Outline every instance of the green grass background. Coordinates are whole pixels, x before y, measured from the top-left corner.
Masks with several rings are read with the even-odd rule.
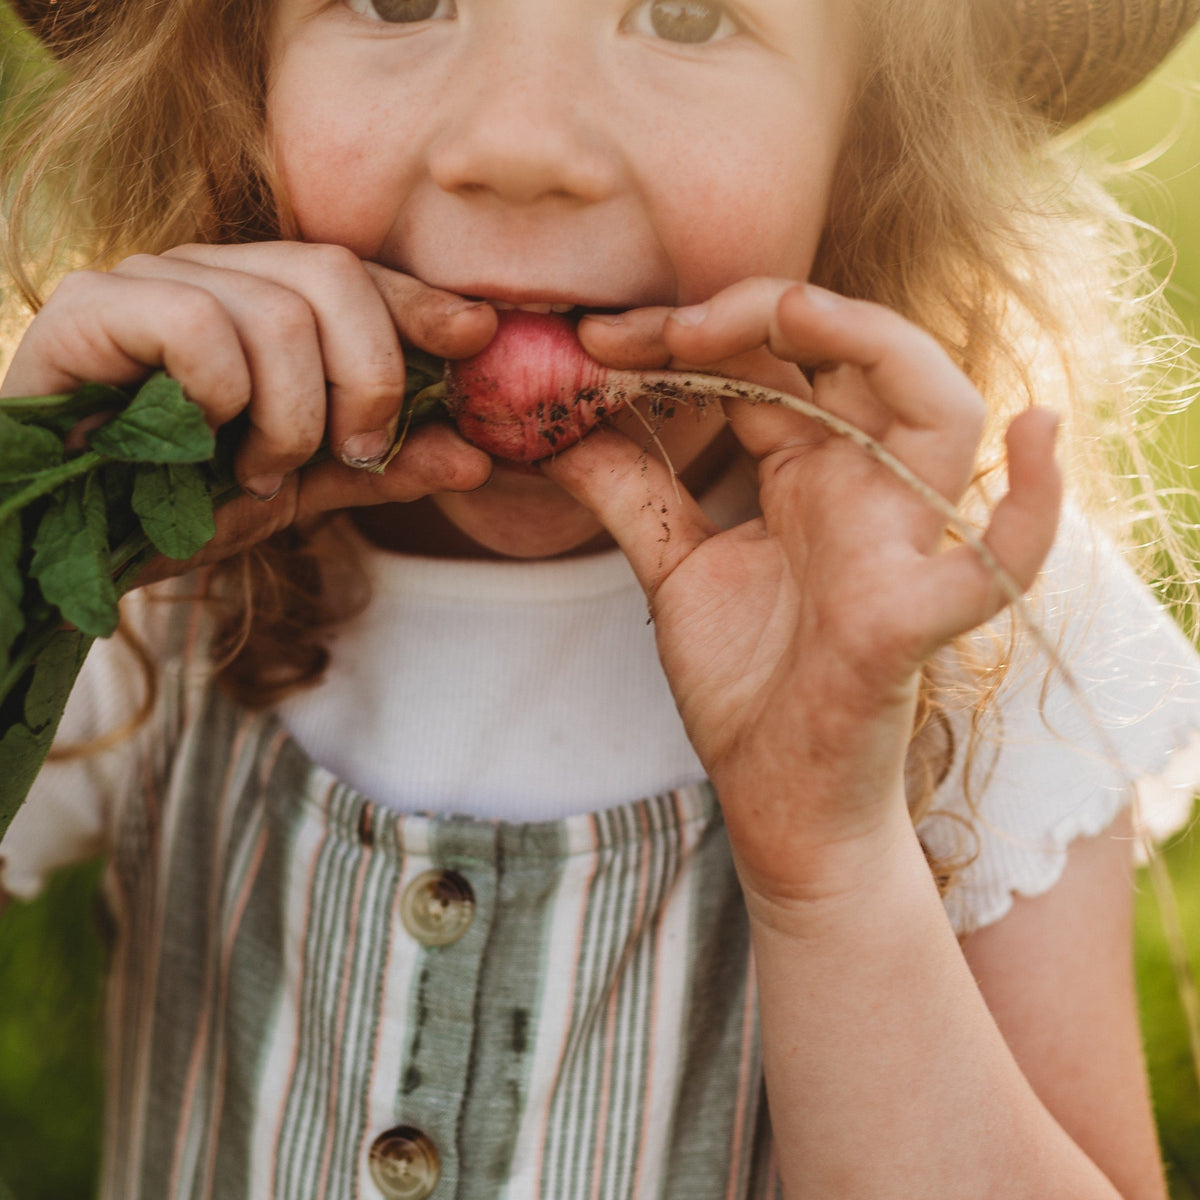
[[[101,1066],[99,1044],[104,939],[95,896],[100,864],[92,864],[61,874],[36,903],[13,905],[0,922],[0,1200],[78,1200],[93,1194],[100,1135]],[[1137,160],[1158,149],[1153,161],[1121,186],[1135,212],[1172,236],[1179,254],[1168,292],[1194,336],[1200,334],[1200,100],[1192,94],[1200,73],[1200,36],[1195,36],[1153,82],[1098,121],[1088,137],[1112,161]],[[1170,1174],[1173,1200],[1200,1200],[1200,1093],[1189,1062],[1185,1030],[1158,914],[1146,879],[1140,881],[1136,951],[1142,1019],[1160,1135]],[[1192,961],[1200,963],[1200,829],[1177,839],[1165,854],[1176,885]],[[1171,420],[1165,432],[1184,464],[1200,463],[1200,421],[1186,411]],[[1173,482],[1196,486],[1197,479],[1189,472]]]
[[[1170,299],[1194,338],[1200,335],[1200,35],[1193,35],[1157,78],[1100,119],[1090,136],[1094,145],[1114,162],[1153,159],[1120,187],[1133,212],[1170,235],[1176,249],[1176,261],[1162,264]],[[1139,891],[1136,954],[1142,1024],[1160,1139],[1167,1162],[1173,1200],[1200,1200],[1200,1093],[1188,1053],[1185,1025],[1169,962],[1163,927],[1147,880],[1143,874]],[[1191,963],[1200,965],[1200,826],[1181,836],[1165,853],[1175,884]],[[1200,415],[1195,404],[1168,421],[1162,433],[1182,465],[1166,482],[1183,485],[1195,492],[1200,483]],[[1180,509],[1193,520],[1200,518],[1200,506],[1194,493]]]

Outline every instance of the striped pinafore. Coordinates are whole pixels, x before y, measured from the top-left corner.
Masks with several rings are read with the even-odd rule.
[[[432,1200],[708,1200],[779,1196],[762,1082],[747,924],[717,803],[708,787],[687,789],[560,821],[524,824],[399,814],[352,792],[306,756],[273,715],[246,713],[219,694],[185,652],[188,622],[180,619],[141,785],[118,814],[106,887],[117,930],[108,994],[109,1082],[102,1196],[107,1200],[306,1200],[310,1198]]]

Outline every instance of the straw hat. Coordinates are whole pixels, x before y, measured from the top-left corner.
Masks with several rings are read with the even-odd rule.
[[[1069,126],[1138,84],[1160,63],[1200,17],[1200,0],[999,0],[1004,21],[1011,21],[1013,44],[1021,49],[1017,84],[1019,94],[1056,123]],[[102,19],[107,0],[8,0],[17,13],[54,48],[68,42]],[[973,5],[988,0],[959,0]]]
[[[1200,0],[1005,0],[1015,8],[1016,44],[1024,49],[1018,82],[1019,92],[1057,123],[1072,124],[1110,102],[1142,81],[1165,58],[1200,17]]]

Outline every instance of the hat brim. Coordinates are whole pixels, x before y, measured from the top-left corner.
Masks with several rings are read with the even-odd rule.
[[[1057,125],[1070,126],[1099,110],[1138,85],[1156,69],[1200,19],[1200,0],[1053,0],[1014,0],[1015,44],[1021,48],[1021,68],[1016,82],[1019,96]]]

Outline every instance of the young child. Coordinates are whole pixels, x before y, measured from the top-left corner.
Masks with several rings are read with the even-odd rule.
[[[102,741],[47,766],[4,843],[6,890],[27,896],[54,865],[105,847],[115,934],[109,989],[104,1197],[620,1198],[1165,1196],[1141,1055],[1130,961],[1132,788],[1189,796],[1199,776],[1200,669],[1186,642],[1080,513],[1115,486],[1085,457],[1088,409],[1122,423],[1146,362],[1112,295],[1114,214],[1051,136],[1146,74],[1194,20],[1198,5],[935,0],[272,0],[272,4],[16,2],[62,62],[65,78],[9,155],[9,267],[32,301],[31,254],[76,265],[41,307],[14,353],[3,395],[55,393],[92,379],[127,384],[165,366],[216,425],[246,420],[235,468],[247,494],[221,511],[217,539],[190,575],[137,592],[125,620],[154,665],[151,688],[120,640],[98,645],[70,702],[62,741]],[[944,518],[859,446],[783,409],[732,402],[678,411],[648,437],[630,410],[535,468],[492,459],[441,422],[415,429],[382,475],[370,472],[394,442],[407,346],[455,359],[481,350],[509,307],[575,310],[582,345],[603,364],[637,369],[692,365],[805,396],[866,431],[941,495],[980,517],[990,551],[1024,589],[1039,620],[1089,698],[1083,704],[1047,665],[974,549],[946,539]],[[1066,417],[1076,500],[1058,537],[1057,416]],[[1008,492],[994,484],[1005,434]],[[304,467],[324,440],[336,457]]]

